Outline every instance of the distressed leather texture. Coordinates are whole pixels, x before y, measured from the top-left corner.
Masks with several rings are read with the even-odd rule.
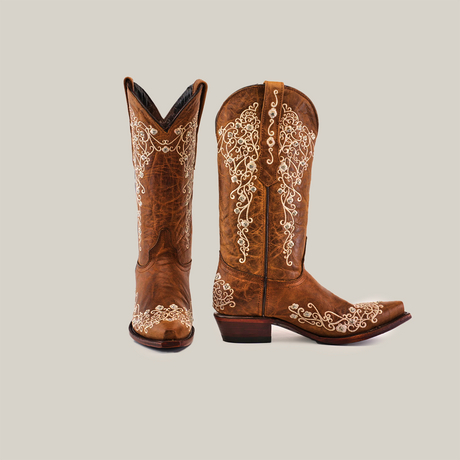
[[[191,332],[192,308],[189,281],[191,259],[193,176],[195,167],[197,135],[208,85],[200,79],[186,89],[165,118],[161,116],[154,103],[143,89],[128,77],[124,81],[130,124],[138,216],[138,239],[139,251],[136,269],[136,297],[133,324],[134,330],[142,336],[156,340],[170,340],[186,338]]]
[[[338,297],[320,285],[304,268],[310,187],[314,150],[319,128],[317,112],[311,100],[301,92],[280,82],[266,82],[262,85],[252,85],[235,92],[225,101],[216,117],[216,132],[218,147],[220,234],[220,257],[214,286],[213,301],[215,310],[221,315],[238,316],[264,316],[284,320],[319,336],[344,337],[361,333],[390,321],[404,314],[404,305],[401,301],[352,304]]]

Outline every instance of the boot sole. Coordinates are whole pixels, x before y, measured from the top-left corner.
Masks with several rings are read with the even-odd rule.
[[[271,326],[274,325],[285,328],[315,341],[320,344],[341,345],[363,341],[387,332],[395,328],[411,319],[411,313],[405,312],[404,314],[387,323],[381,325],[362,333],[344,337],[327,337],[314,334],[285,321],[275,318],[259,317],[226,316],[215,313],[215,318],[221,332],[222,338],[225,342],[240,343],[266,343],[271,342]]]
[[[132,339],[138,343],[145,346],[153,348],[162,349],[175,349],[176,351],[179,349],[188,347],[192,343],[194,336],[195,330],[193,326],[190,333],[187,337],[183,339],[165,340],[158,340],[150,339],[146,337],[142,336],[135,331],[133,327],[131,322],[129,326],[129,333]]]

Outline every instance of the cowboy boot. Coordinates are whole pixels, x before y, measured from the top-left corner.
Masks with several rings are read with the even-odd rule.
[[[138,262],[135,270],[136,280],[135,308],[129,330],[131,337],[140,344],[156,348],[180,348],[188,346],[192,342],[194,334],[191,298],[189,284],[189,274],[191,265],[192,207],[193,180],[195,164],[197,135],[208,85],[200,79],[188,87],[164,119],[145,91],[130,78],[125,78],[124,85],[129,112],[137,205],[138,243]]]
[[[321,343],[342,344],[364,340],[376,336],[396,327],[411,318],[400,301],[351,304],[323,288],[304,268],[311,171],[318,128],[318,117],[313,103],[300,91],[277,82],[265,82],[265,84],[246,87],[234,93],[225,101],[216,118],[220,204],[220,259],[213,287],[213,303],[216,318],[224,341],[235,342],[271,342],[271,325],[278,325]]]

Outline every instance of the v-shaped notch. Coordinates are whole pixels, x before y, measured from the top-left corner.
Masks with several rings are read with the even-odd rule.
[[[175,120],[184,108],[200,90],[202,85],[200,80],[189,86],[178,99],[164,118],[161,115],[155,104],[143,88],[133,81],[130,77],[125,78],[125,89],[130,91],[147,112],[162,129],[167,132],[173,124]],[[205,86],[202,90],[206,91]]]

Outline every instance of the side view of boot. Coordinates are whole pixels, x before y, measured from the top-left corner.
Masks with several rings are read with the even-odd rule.
[[[191,266],[192,204],[193,184],[198,130],[207,91],[207,84],[200,79],[186,89],[165,118],[161,116],[157,108],[145,91],[130,78],[125,78],[124,85],[129,113],[137,205],[138,243],[138,260],[135,272],[136,278],[136,291],[133,318],[129,326],[129,333],[134,340],[143,345],[156,348],[184,348],[192,343],[194,332],[189,276]]]
[[[365,340],[393,329],[411,318],[400,301],[381,301],[352,304],[338,297],[320,285],[304,268],[310,185],[314,149],[318,131],[318,117],[313,103],[302,92],[278,82],[265,82],[265,84],[246,87],[234,93],[225,101],[216,118],[218,153],[220,220],[220,259],[213,287],[213,303],[216,319],[224,341],[233,342],[271,342],[271,325],[281,326],[321,343],[338,345]]]

